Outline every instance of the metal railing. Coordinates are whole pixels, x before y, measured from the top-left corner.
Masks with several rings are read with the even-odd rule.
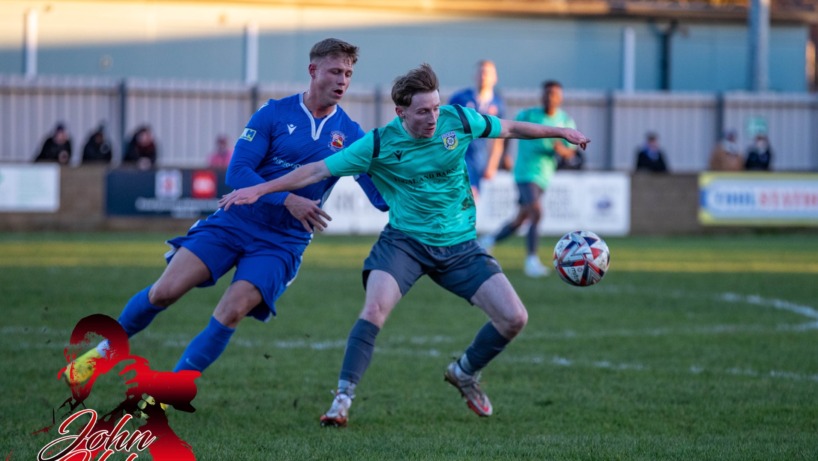
[[[158,166],[193,167],[204,166],[219,134],[237,137],[256,108],[267,99],[279,98],[304,90],[302,85],[279,83],[250,86],[241,83],[64,77],[40,77],[29,79],[19,76],[0,75],[0,162],[32,162],[44,140],[58,122],[65,123],[72,135],[73,151],[72,166],[80,165],[82,149],[88,135],[102,122],[106,124],[114,149],[114,165],[118,165],[125,144],[136,127],[149,123],[158,142]],[[736,129],[742,147],[751,144],[753,127],[765,126],[774,152],[773,169],[780,171],[818,171],[818,94],[695,93],[566,91],[564,108],[576,121],[578,127],[592,139],[587,158],[588,169],[629,171],[633,168],[635,151],[648,131],[657,133],[673,172],[694,172],[706,169],[710,152],[724,128]],[[364,88],[357,86],[346,95],[342,106],[366,131],[394,118],[394,108],[387,91],[377,87]],[[507,104],[507,118],[512,118],[521,108],[540,105],[539,89],[503,91]],[[446,102],[453,89],[443,88],[440,98]]]

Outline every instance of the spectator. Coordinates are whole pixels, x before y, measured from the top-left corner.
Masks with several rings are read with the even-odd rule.
[[[216,138],[216,144],[215,151],[209,156],[208,167],[216,169],[227,169],[231,160],[233,151],[232,147],[228,143],[228,137],[221,135]]]
[[[729,130],[724,133],[723,139],[718,142],[711,153],[709,164],[709,169],[713,171],[740,171],[744,169],[744,160],[737,143],[735,130]]]
[[[149,125],[143,125],[138,127],[127,147],[126,153],[123,159],[123,164],[135,164],[139,170],[148,170],[154,167],[157,157],[157,150],[153,134]]]
[[[745,165],[745,169],[749,171],[770,171],[771,165],[772,151],[766,133],[757,133],[754,142],[748,149]]]
[[[110,163],[112,158],[112,148],[110,143],[105,134],[105,125],[101,123],[89,136],[83,150],[82,164],[103,163]]]
[[[636,171],[663,172],[667,172],[668,169],[664,153],[659,144],[657,134],[653,132],[648,132],[646,136],[646,143],[637,152]]]
[[[450,99],[450,104],[455,104],[474,109],[482,114],[504,117],[505,107],[501,95],[494,89],[498,79],[495,64],[489,60],[482,60],[477,63],[474,88],[466,88],[455,93]],[[502,140],[494,139],[480,138],[474,140],[467,149],[465,160],[473,195],[478,198],[482,178],[491,179],[502,162],[508,162],[502,166],[510,170],[510,161],[504,157],[504,144]]]
[[[72,153],[72,146],[70,136],[65,126],[62,122],[58,122],[54,129],[53,133],[45,140],[40,151],[39,155],[35,158],[35,162],[56,162],[62,165],[68,165],[70,161]]]

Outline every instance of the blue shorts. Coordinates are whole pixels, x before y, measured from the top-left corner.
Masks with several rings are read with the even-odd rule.
[[[470,302],[472,298],[482,284],[493,275],[502,272],[500,265],[475,239],[447,247],[440,247],[425,245],[406,234],[387,225],[380,235],[364,263],[363,274],[364,288],[371,270],[379,270],[390,274],[397,282],[401,293],[404,297],[409,290],[422,275],[426,274],[440,286]]]
[[[529,205],[535,203],[540,200],[544,193],[544,191],[538,184],[531,182],[526,182],[522,183],[517,183],[518,195],[518,204],[523,205]]]
[[[232,209],[228,212],[219,210],[204,220],[197,221],[189,230],[186,236],[182,236],[166,241],[172,248],[165,256],[169,262],[179,247],[184,247],[201,259],[210,272],[210,279],[199,286],[204,287],[214,285],[218,279],[235,267],[232,283],[243,279],[255,286],[261,293],[263,302],[248,314],[260,320],[266,321],[276,314],[275,302],[295,278],[301,263],[303,253],[309,243],[309,239],[305,240],[275,232],[275,227],[266,222],[244,219],[241,213],[234,213]]]

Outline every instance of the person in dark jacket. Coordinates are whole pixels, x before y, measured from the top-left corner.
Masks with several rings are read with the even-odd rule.
[[[636,171],[661,172],[668,172],[668,167],[665,159],[665,155],[658,142],[658,135],[650,131],[646,136],[646,143],[637,151],[636,160]]]
[[[61,122],[56,125],[52,134],[44,142],[40,151],[39,155],[35,158],[35,162],[56,162],[62,165],[68,165],[70,161],[72,153],[72,148],[70,136],[64,124]]]
[[[112,148],[110,142],[106,137],[104,124],[100,124],[98,128],[93,131],[89,136],[83,150],[82,164],[101,163],[110,163],[112,158]]]

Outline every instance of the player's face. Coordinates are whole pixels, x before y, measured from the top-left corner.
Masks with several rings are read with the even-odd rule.
[[[439,91],[431,91],[433,92],[418,93],[413,96],[411,104],[407,107],[398,107],[395,112],[401,117],[403,126],[410,135],[415,138],[430,138],[434,136],[439,115],[440,103]]]
[[[492,88],[496,85],[497,81],[497,74],[495,64],[487,62],[479,66],[477,70],[476,79],[478,89]]]
[[[543,94],[543,98],[542,102],[547,112],[559,108],[562,102],[563,98],[563,92],[561,87],[557,86],[550,86],[544,90]]]
[[[351,58],[344,56],[328,56],[317,60],[310,64],[309,68],[311,77],[310,92],[315,95],[323,106],[329,106],[337,104],[342,99],[350,84],[353,71],[353,64]]]

